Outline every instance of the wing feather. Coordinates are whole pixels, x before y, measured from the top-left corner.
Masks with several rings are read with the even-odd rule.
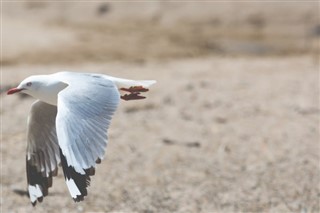
[[[64,171],[66,182],[71,195],[75,201],[83,200],[83,197],[87,195],[87,188],[90,182],[90,175],[94,175],[96,162],[100,162],[104,155],[106,146],[108,141],[107,132],[112,117],[118,105],[120,99],[120,95],[116,86],[113,82],[107,79],[90,77],[90,74],[79,74],[73,73],[70,75],[67,73],[59,74],[59,76],[68,86],[58,94],[58,111],[56,121],[57,134],[59,139],[59,145],[61,149],[61,157],[63,160],[62,166]]]
[[[56,107],[45,103],[41,101],[36,101],[32,105],[28,120],[28,126],[27,135],[28,141],[26,163],[28,188],[30,199],[33,205],[35,205],[37,201],[41,202],[44,196],[48,195],[48,188],[52,186],[52,177],[57,175],[58,164],[60,163],[59,148],[56,134],[55,121],[57,111]]]

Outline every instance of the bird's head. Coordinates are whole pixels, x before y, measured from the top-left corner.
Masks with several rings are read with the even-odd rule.
[[[7,92],[8,96],[9,95],[16,93],[21,92],[31,95],[35,93],[43,86],[44,82],[42,77],[40,76],[30,76],[22,81],[17,87],[9,89]]]
[[[51,75],[34,75],[36,76],[31,76],[25,79],[15,88],[9,89],[7,92],[8,95],[21,92],[29,95],[44,102],[54,105],[58,104],[57,103],[57,95],[60,91],[68,86],[67,84],[56,79]]]

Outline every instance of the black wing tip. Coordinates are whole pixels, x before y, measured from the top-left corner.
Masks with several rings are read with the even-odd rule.
[[[41,203],[43,200],[43,196],[39,197],[36,199]],[[44,194],[44,196],[45,196],[45,195]]]
[[[90,168],[85,170],[86,175],[92,176],[95,175],[95,168],[93,167]],[[90,176],[89,178],[88,176],[87,181],[88,187],[90,184]]]
[[[92,167],[88,169],[85,169],[85,174],[81,174],[75,171],[74,167],[72,166],[68,166],[66,159],[62,152],[61,148],[60,147],[60,152],[61,164],[65,178],[66,181],[72,179],[81,194],[74,197],[73,198],[74,201],[77,202],[83,201],[85,196],[87,196],[87,187],[90,186],[90,180],[91,182],[90,176],[94,175],[95,173],[95,169],[96,168]]]
[[[41,202],[43,201],[43,197],[47,196],[49,192],[49,188],[53,186],[52,185],[53,181],[52,182],[52,177],[57,175],[58,168],[50,172],[49,172],[48,176],[44,173],[40,171],[38,171],[38,169],[34,164],[33,166],[32,161],[27,159],[26,162],[27,181],[29,186],[34,186],[38,185],[41,191],[43,196],[37,198],[37,200],[33,202],[31,202],[34,207],[38,201]]]
[[[83,201],[85,196],[87,196],[87,194],[83,195],[79,195],[75,198],[73,198],[74,202],[78,202]]]
[[[100,164],[102,160],[99,158],[96,160],[97,165],[98,164]]]
[[[41,203],[43,200],[43,196],[39,197],[38,197],[36,201],[32,202],[31,203],[33,207],[35,207],[37,203],[37,201]]]

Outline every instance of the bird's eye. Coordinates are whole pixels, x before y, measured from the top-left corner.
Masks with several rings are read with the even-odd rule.
[[[30,86],[32,85],[32,82],[29,82],[25,85]]]

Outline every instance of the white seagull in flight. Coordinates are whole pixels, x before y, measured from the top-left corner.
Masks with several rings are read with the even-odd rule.
[[[87,188],[90,183],[90,176],[94,175],[95,171],[95,166],[100,163],[103,158],[108,140],[107,131],[112,117],[118,105],[120,98],[127,100],[144,99],[140,92],[148,92],[148,87],[157,82],[153,80],[139,81],[117,78],[100,74],[65,72],[60,72],[55,74],[30,76],[21,82],[18,87],[8,90],[8,95],[20,92],[30,95],[37,99],[33,104],[28,118],[27,139],[28,143],[27,148],[26,164],[28,188],[29,196],[32,204],[36,205],[37,201],[41,202],[44,196],[48,195],[48,188],[52,186],[52,177],[57,175],[58,165],[61,165],[64,173],[66,184],[73,199],[77,202],[82,201],[87,194]],[[120,96],[119,90],[127,92],[127,94]]]

